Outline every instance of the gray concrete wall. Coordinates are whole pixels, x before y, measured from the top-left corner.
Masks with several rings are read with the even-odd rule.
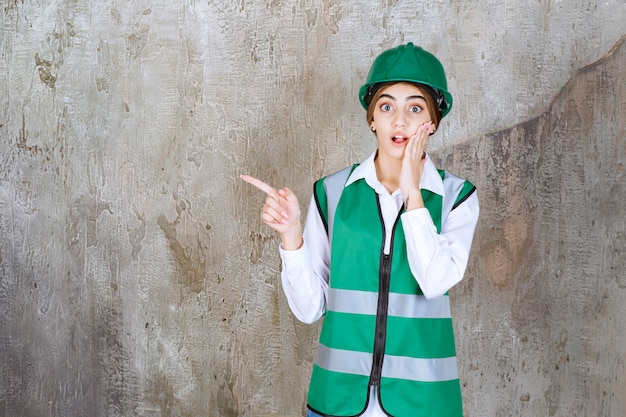
[[[276,236],[258,220],[263,197],[237,178],[249,172],[277,185],[290,185],[306,206],[314,179],[365,157],[376,146],[355,96],[374,56],[397,43],[412,41],[436,53],[445,64],[456,105],[429,147],[441,165],[476,182],[483,210],[466,279],[452,292],[466,416],[618,416],[626,414],[625,340],[626,242],[625,184],[626,138],[626,6],[622,0],[590,2],[492,0],[436,2],[325,0],[220,1],[2,0],[0,12],[0,416],[302,416],[318,325],[304,326],[292,318],[280,287]]]

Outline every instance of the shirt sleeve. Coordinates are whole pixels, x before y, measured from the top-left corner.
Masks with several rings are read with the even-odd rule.
[[[281,277],[283,288],[289,305],[296,318],[305,323],[312,323],[318,320],[326,311],[326,299],[328,292],[328,286],[330,247],[326,230],[317,208],[314,198],[311,198],[303,235],[303,245],[299,250],[288,251],[284,250],[281,245],[279,249],[282,261],[282,268]]]
[[[426,298],[431,299],[445,294],[448,290],[462,280],[467,264],[475,228],[478,220],[479,208],[477,193],[476,191],[450,213],[439,235],[427,209],[423,208],[409,211],[402,214],[402,222],[407,244],[407,253],[410,269]]]

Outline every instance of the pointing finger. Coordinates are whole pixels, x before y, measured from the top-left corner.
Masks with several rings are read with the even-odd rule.
[[[260,180],[253,177],[249,175],[241,175],[240,178],[264,192],[268,195],[272,197],[277,197],[277,190]]]

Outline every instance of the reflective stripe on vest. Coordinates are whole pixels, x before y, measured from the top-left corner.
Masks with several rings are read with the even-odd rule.
[[[459,378],[456,357],[426,359],[389,355],[385,355],[382,372],[382,377],[425,382],[434,382],[454,380]],[[320,344],[316,356],[315,363],[322,368],[336,372],[366,376],[370,375],[373,355],[371,353],[332,349]]]
[[[390,293],[389,298],[388,315],[393,316],[409,318],[451,318],[449,299],[447,295],[428,300],[422,295],[417,295]],[[378,299],[378,292],[336,289],[330,288],[328,294],[327,309],[335,312],[346,313],[370,315],[376,315]]]

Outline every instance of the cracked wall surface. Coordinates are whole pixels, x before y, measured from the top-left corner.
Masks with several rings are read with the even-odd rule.
[[[298,324],[290,312],[280,286],[277,237],[258,218],[264,196],[238,180],[241,173],[251,173],[272,184],[290,186],[306,206],[314,179],[364,159],[376,146],[356,96],[371,61],[381,50],[411,40],[438,55],[446,68],[455,105],[428,147],[441,166],[472,180],[480,190],[481,214],[466,278],[451,292],[466,416],[618,416],[624,414],[625,368],[626,215],[625,211],[626,101],[626,4],[620,0],[599,3],[491,1],[411,2],[321,1],[103,1],[97,2],[8,0],[0,6],[0,416],[302,416],[319,326]]]

